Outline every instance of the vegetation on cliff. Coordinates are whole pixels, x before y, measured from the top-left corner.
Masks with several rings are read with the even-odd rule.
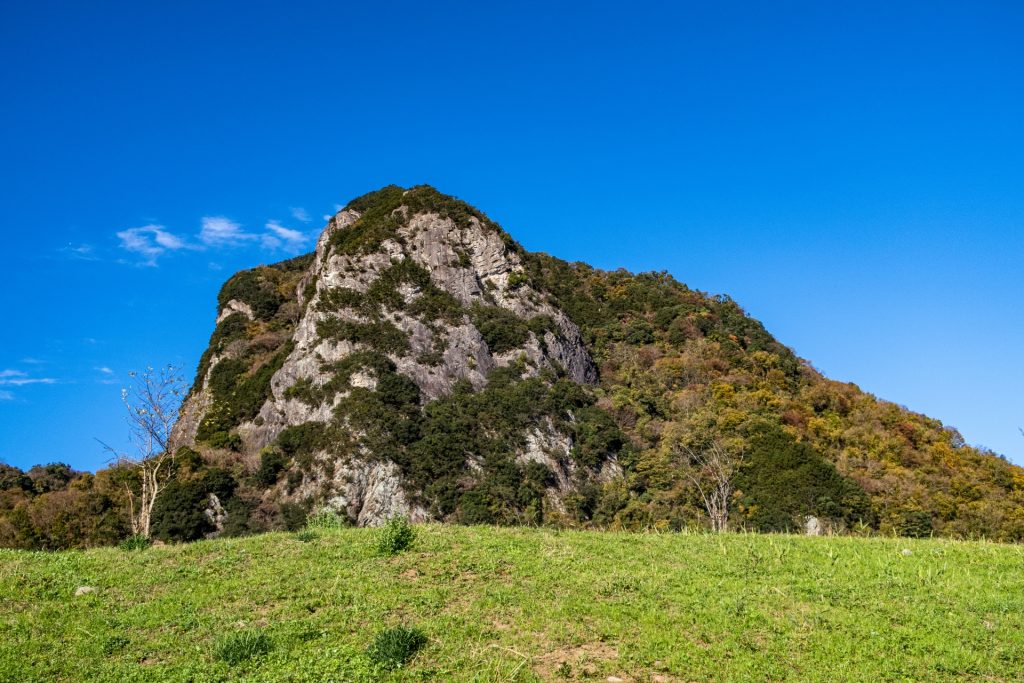
[[[242,272],[227,280],[218,298],[221,316],[199,365],[191,397],[199,398],[194,441],[175,462],[176,485],[167,490],[157,533],[168,539],[191,540],[209,533],[235,534],[299,527],[308,511],[324,502],[303,484],[332,477],[335,466],[352,458],[392,463],[400,470],[407,496],[437,519],[466,523],[535,524],[622,529],[682,529],[706,526],[707,512],[693,483],[694,455],[712,444],[738,463],[728,500],[731,526],[761,531],[800,531],[811,517],[828,530],[845,533],[1020,540],[1024,538],[1024,470],[965,443],[953,428],[820,375],[727,297],[696,292],[665,273],[610,272],[522,250],[500,227],[474,208],[425,185],[407,190],[390,186],[352,201],[346,210],[360,212],[354,223],[329,234],[327,252],[355,259],[379,258],[381,246],[425,212],[501,237],[497,244],[521,262],[507,277],[506,291],[564,313],[580,330],[584,345],[599,369],[595,386],[573,383],[559,367],[539,368],[515,351],[535,343],[541,349],[559,329],[551,315],[524,315],[496,304],[493,281],[482,282],[480,301],[461,303],[422,265],[407,258],[386,260],[364,292],[341,286],[320,288],[315,328],[319,340],[352,345],[349,355],[321,364],[322,382],[300,377],[283,394],[310,407],[330,405],[330,418],[287,425],[262,452],[244,452],[240,426],[261,424],[260,410],[271,395],[271,381],[293,349],[294,334],[316,289],[313,254]],[[53,465],[24,473],[7,467],[0,479],[0,545],[51,548],[111,543],[126,534],[125,487],[134,485],[132,471],[115,467],[90,476]],[[414,360],[441,372],[450,329],[470,324],[491,353],[509,355],[478,384],[458,380],[440,397],[429,401],[404,369]],[[517,455],[540,433],[563,434],[570,444],[558,462],[525,461]],[[416,319],[435,341],[413,355],[410,333],[396,322]],[[468,268],[472,257],[462,243],[452,245],[457,267]],[[556,505],[547,495],[560,475],[563,492]],[[222,512],[230,522],[213,525]]]

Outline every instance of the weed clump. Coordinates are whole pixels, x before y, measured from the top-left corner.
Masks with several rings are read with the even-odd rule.
[[[427,637],[420,629],[413,627],[398,626],[386,629],[378,633],[372,645],[368,648],[367,655],[373,663],[386,669],[394,669],[399,668],[406,664],[427,641]]]
[[[347,520],[336,512],[330,509],[323,509],[309,516],[306,521],[306,530],[325,530],[340,529],[348,526]]]
[[[101,648],[104,655],[109,656],[113,655],[121,651],[129,644],[129,640],[123,636],[117,635],[106,638],[102,643]]]
[[[387,556],[393,556],[409,548],[415,540],[416,532],[405,516],[390,518],[380,530],[377,540],[377,549],[379,554]]]
[[[127,552],[143,550],[150,547],[152,542],[148,537],[140,535],[134,535],[122,540],[119,544],[119,548],[123,551]]]
[[[273,646],[272,640],[264,633],[257,631],[244,631],[228,634],[220,639],[217,643],[214,652],[215,659],[233,666],[257,656],[269,653]]]
[[[308,529],[297,532],[294,537],[297,540],[305,543],[313,541],[319,539],[319,534],[312,530]]]

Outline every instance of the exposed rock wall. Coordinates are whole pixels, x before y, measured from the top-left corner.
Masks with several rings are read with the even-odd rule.
[[[430,211],[410,216],[403,205],[400,227],[370,253],[347,253],[334,248],[332,237],[357,225],[363,214],[347,208],[332,218],[318,240],[315,256],[290,295],[301,312],[290,333],[293,348],[270,380],[270,391],[255,417],[236,426],[250,461],[289,427],[311,422],[330,423],[347,390],[325,396],[322,402],[301,398],[288,390],[300,384],[315,391],[331,383],[335,364],[367,345],[350,339],[324,338],[319,326],[332,320],[363,324],[368,316],[356,306],[332,306],[330,293],[342,289],[365,295],[387,270],[406,260],[429,272],[430,286],[452,297],[464,311],[453,320],[434,320],[402,310],[383,309],[380,319],[401,331],[409,341],[406,352],[387,354],[398,372],[415,382],[424,403],[448,395],[459,381],[468,381],[476,390],[486,386],[489,372],[514,363],[523,366],[525,378],[546,370],[558,372],[581,384],[595,384],[598,373],[575,324],[529,283],[521,257],[502,234],[474,216],[460,222]],[[306,477],[302,486],[288,494],[272,493],[286,499],[313,499],[344,512],[359,525],[374,525],[396,513],[426,520],[428,511],[412,502],[395,464],[373,461],[371,452],[363,459],[344,458]],[[521,319],[552,321],[542,331],[532,330],[518,346],[498,352],[490,348],[470,312],[476,307],[499,308]],[[523,458],[542,458],[560,472],[552,489],[556,498],[571,489],[570,473],[561,470],[572,448],[571,439],[548,424],[531,431]],[[203,379],[184,404],[174,437],[176,445],[194,444],[199,425],[214,403],[208,381],[217,363],[232,355],[229,351],[213,356]],[[254,321],[253,306],[232,298],[218,311],[218,324],[234,313]],[[412,304],[425,293],[416,285],[401,283],[397,290],[404,304]],[[371,373],[354,373],[348,385],[373,387],[376,381]],[[335,458],[329,446],[316,453],[315,461]]]

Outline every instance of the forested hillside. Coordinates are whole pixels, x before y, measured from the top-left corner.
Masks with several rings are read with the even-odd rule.
[[[702,454],[713,452],[730,463],[725,524],[758,531],[798,531],[812,518],[816,527],[839,533],[1024,539],[1024,470],[966,444],[954,428],[821,375],[730,299],[689,289],[666,273],[609,272],[523,250],[505,231],[475,208],[424,185],[406,190],[391,186],[354,200],[329,222],[314,254],[237,273],[218,296],[218,321],[175,430],[168,480],[153,512],[153,537],[174,541],[300,527],[310,511],[330,507],[357,524],[374,524],[395,515],[457,523],[534,524],[638,530],[700,528],[709,524],[709,509],[701,488]],[[129,533],[128,493],[139,487],[138,472],[119,466],[90,475],[50,465],[24,473],[7,467],[0,482],[0,545],[12,547],[77,547],[110,543]]]

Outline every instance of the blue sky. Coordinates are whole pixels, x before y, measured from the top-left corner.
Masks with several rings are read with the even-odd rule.
[[[233,271],[304,251],[335,206],[381,185],[429,183],[483,208],[528,248],[607,268],[666,269],[694,288],[731,295],[778,337],[825,373],[958,427],[968,439],[1024,464],[1024,364],[1020,354],[1024,323],[1024,10],[1019,3],[510,3],[503,8],[484,3],[52,3],[6,2],[0,8],[0,166],[4,333],[0,338],[0,459],[21,466],[56,460],[92,470],[106,461],[95,437],[118,443],[125,433],[118,393],[128,371],[149,364],[180,363],[190,376],[213,327],[216,290]]]

